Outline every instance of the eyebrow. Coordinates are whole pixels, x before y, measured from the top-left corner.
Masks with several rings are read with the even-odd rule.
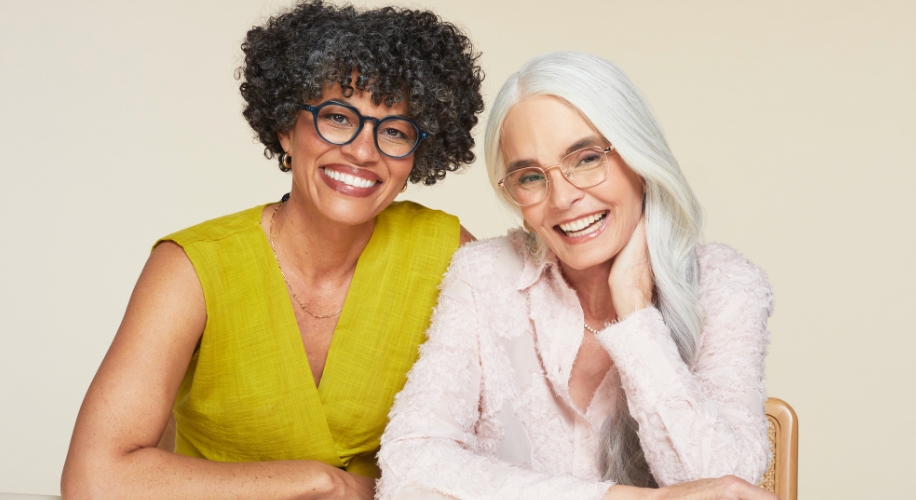
[[[598,136],[591,136],[578,140],[567,148],[561,157],[562,158],[579,149],[596,145],[604,141],[605,140]],[[519,169],[534,166],[539,166],[535,160],[531,159],[520,159],[512,162],[508,164],[506,171],[507,174]]]
[[[413,117],[405,114],[388,114],[382,117],[377,117],[363,114],[348,98],[344,97],[336,98],[331,98],[311,106],[317,106],[329,102],[333,102],[340,105],[348,106],[354,109],[362,116],[380,120],[388,118],[403,118],[413,120]],[[392,107],[386,106],[389,111]]]

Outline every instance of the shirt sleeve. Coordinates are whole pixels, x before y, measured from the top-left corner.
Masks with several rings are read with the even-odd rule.
[[[389,424],[381,440],[381,450],[378,457],[382,475],[377,487],[377,498],[387,500],[430,499],[531,499],[574,499],[579,500],[600,499],[612,484],[585,480],[573,476],[539,473],[478,453],[475,429],[480,420],[479,409],[483,395],[480,350],[481,337],[474,294],[474,273],[476,269],[472,243],[457,253],[443,284],[426,343],[421,348],[421,353],[391,411]]]
[[[769,339],[766,322],[772,309],[772,294],[764,273],[728,247],[719,245],[708,251],[700,288],[705,318],[697,361],[692,370],[682,359],[659,310],[649,307],[635,312],[599,333],[598,340],[609,352],[620,373],[630,412],[638,424],[640,442],[653,474],[660,486],[732,474],[755,484],[763,477],[769,462],[768,423],[765,415],[764,360]]]

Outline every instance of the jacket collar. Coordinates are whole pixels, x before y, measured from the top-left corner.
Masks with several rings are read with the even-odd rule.
[[[557,258],[549,248],[545,249],[545,254],[539,258],[531,254],[527,245],[527,237],[523,231],[519,230],[509,235],[516,247],[523,256],[523,268],[517,281],[516,286],[518,291],[523,291],[531,287],[534,283],[538,281],[547,270],[551,268],[563,279],[559,270]]]
[[[534,327],[537,347],[547,377],[555,393],[571,408],[578,413],[583,414],[572,401],[569,391],[569,382],[572,367],[583,339],[583,329],[584,315],[576,293],[567,283],[561,272],[556,256],[548,249],[542,258],[535,257],[528,251],[524,234],[517,234],[510,235],[524,259],[523,267],[516,284],[518,290],[526,294],[528,303],[528,314]]]

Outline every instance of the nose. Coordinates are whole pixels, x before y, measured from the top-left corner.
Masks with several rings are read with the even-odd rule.
[[[567,209],[584,196],[584,191],[574,185],[566,179],[561,168],[554,168],[547,172],[550,180],[550,186],[548,195],[550,206],[559,209]]]
[[[356,163],[364,164],[378,162],[380,154],[376,147],[374,138],[376,124],[370,121],[364,124],[356,138],[351,142],[340,147],[343,153],[353,158]]]

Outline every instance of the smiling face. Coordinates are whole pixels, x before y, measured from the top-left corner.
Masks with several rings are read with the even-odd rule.
[[[391,203],[404,186],[413,166],[413,155],[397,159],[382,155],[376,147],[373,135],[375,124],[367,122],[356,138],[347,145],[335,145],[327,142],[319,136],[315,128],[313,115],[307,111],[301,111],[293,128],[287,132],[278,134],[283,149],[291,157],[293,182],[291,202],[303,205],[314,216],[319,216],[334,222],[350,225],[359,225],[370,221]],[[365,116],[381,118],[391,115],[406,116],[407,104],[401,101],[389,108],[383,104],[374,105],[370,93],[355,90],[351,97],[344,97],[339,85],[335,85],[324,92],[321,98],[306,103],[314,106],[331,99],[352,106]]]
[[[565,266],[578,270],[585,270],[595,266],[608,265],[630,239],[642,213],[642,179],[631,170],[617,153],[608,154],[608,178],[594,187],[581,189],[567,181],[559,169],[552,169],[547,172],[550,184],[548,196],[539,203],[521,208],[524,219]],[[572,150],[590,146],[606,147],[608,143],[595,128],[574,109],[560,99],[550,96],[533,96],[516,103],[510,110],[503,122],[500,145],[504,163],[512,169],[518,166],[537,166],[544,168],[556,164]]]

